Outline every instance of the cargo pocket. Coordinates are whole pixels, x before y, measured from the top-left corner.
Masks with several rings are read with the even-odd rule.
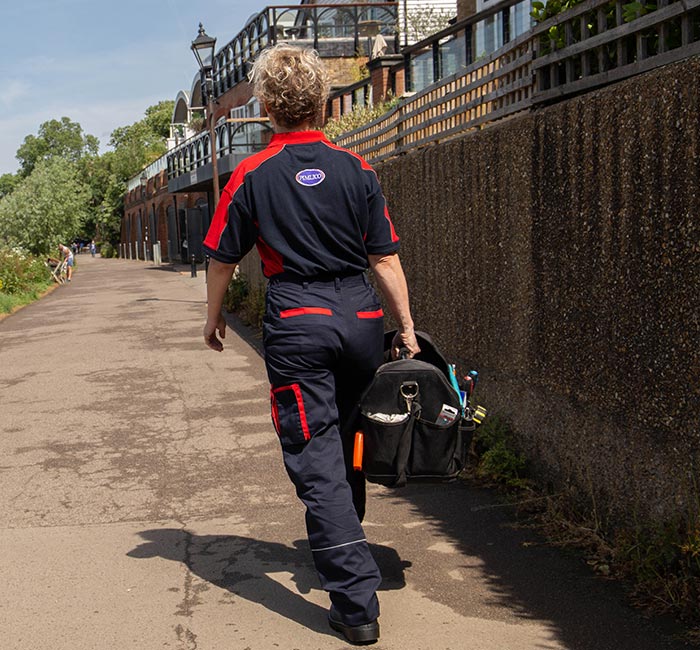
[[[301,388],[297,383],[289,386],[271,387],[271,411],[274,427],[283,445],[292,445],[301,444],[311,439]]]

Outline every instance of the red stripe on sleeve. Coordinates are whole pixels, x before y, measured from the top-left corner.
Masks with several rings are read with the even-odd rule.
[[[229,208],[234,196],[243,184],[248,173],[253,171],[269,159],[275,156],[283,149],[285,145],[270,145],[264,150],[245,159],[237,166],[223,190],[206,237],[203,243],[212,250],[218,250],[221,238],[228,222]]]
[[[385,203],[384,215],[388,222],[390,227],[390,234],[392,242],[395,243],[399,241],[399,238],[395,230],[393,223],[389,214],[388,208]]]
[[[229,189],[230,181],[224,189],[218,203],[210,226],[204,241],[204,245],[213,250],[218,250],[221,238],[228,222],[228,216],[229,208],[232,198],[232,194]],[[241,180],[239,184],[242,183],[243,174],[241,174]]]

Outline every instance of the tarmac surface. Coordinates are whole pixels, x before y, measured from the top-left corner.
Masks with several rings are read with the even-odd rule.
[[[285,472],[269,413],[268,384],[258,341],[240,324],[228,330],[222,354],[205,348],[201,334],[205,313],[204,273],[193,279],[187,269],[80,255],[73,281],[0,322],[0,576],[0,649],[5,650],[157,650],[336,650],[349,647],[327,624],[328,597],[320,590],[306,539],[303,512]],[[494,493],[459,482],[445,485],[413,485],[397,490],[371,485],[365,529],[382,572],[380,650],[673,650],[687,647],[628,607],[621,586],[594,575],[580,558],[542,544],[533,532],[519,527]]]

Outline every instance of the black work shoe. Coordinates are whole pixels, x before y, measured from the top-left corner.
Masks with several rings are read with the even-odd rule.
[[[332,608],[328,617],[330,627],[336,631],[342,633],[346,640],[353,644],[362,645],[375,643],[379,637],[379,624],[377,620],[365,624],[354,626],[346,624],[339,620],[337,613]]]

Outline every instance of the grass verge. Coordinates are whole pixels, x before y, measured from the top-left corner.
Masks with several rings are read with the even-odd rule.
[[[10,315],[19,309],[43,297],[59,286],[48,282],[38,286],[33,290],[17,294],[7,294],[0,291],[0,319]]]

